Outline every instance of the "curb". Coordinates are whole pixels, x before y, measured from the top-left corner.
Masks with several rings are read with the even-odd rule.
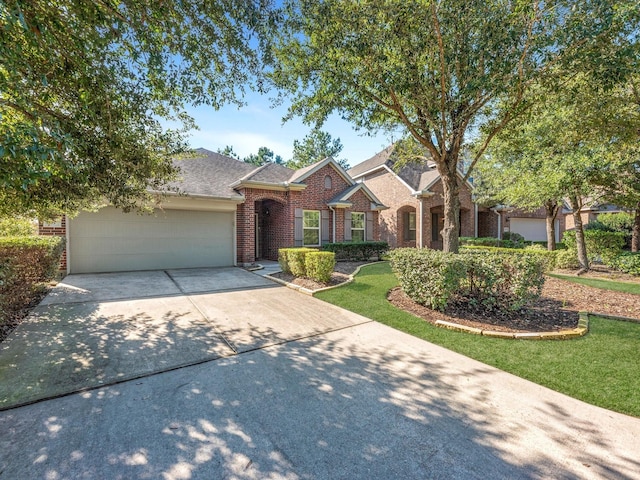
[[[311,290],[307,288],[287,282],[281,279],[273,277],[269,275],[264,275],[264,278],[267,278],[275,282],[302,293],[313,297],[316,293],[334,289],[351,283],[354,281],[354,277],[359,273],[361,268],[367,266],[378,263],[383,263],[387,261],[382,260],[378,261],[369,263],[358,266],[354,272],[349,276],[348,280],[339,284],[321,288],[315,290]]]
[[[435,325],[438,327],[461,332],[484,336],[494,338],[522,340],[567,340],[581,337],[587,334],[589,330],[589,312],[579,312],[579,319],[577,328],[557,331],[539,332],[507,332],[488,330],[472,327],[442,320],[435,321]]]

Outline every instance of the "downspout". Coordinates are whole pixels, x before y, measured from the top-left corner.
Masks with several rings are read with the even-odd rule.
[[[477,203],[474,203],[474,212],[475,210],[474,217],[474,237],[477,238],[478,238],[478,207]]]
[[[333,206],[329,206],[329,208],[332,212],[332,239],[333,243],[337,243],[336,238],[336,212]]]
[[[494,212],[498,217],[498,239],[501,240],[502,240],[502,227],[501,214],[494,208],[489,209]]]
[[[419,240],[417,246],[419,248],[423,248],[423,202],[421,198],[419,198],[419,218],[420,230]]]

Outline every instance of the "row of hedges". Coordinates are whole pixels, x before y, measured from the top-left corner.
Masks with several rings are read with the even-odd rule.
[[[491,253],[512,255],[517,253],[531,255],[540,259],[543,265],[544,270],[547,271],[553,270],[556,266],[556,260],[560,250],[550,251],[539,245],[533,245],[523,248],[525,249],[518,249],[498,247],[472,246],[463,246],[461,250],[463,252],[482,251]]]
[[[459,241],[461,246],[474,246],[495,247],[508,248],[512,249],[517,248],[523,248],[524,244],[510,239],[501,239],[493,237],[460,237]]]
[[[456,254],[427,249],[399,248],[391,252],[390,257],[392,267],[398,278],[403,291],[416,302],[434,309],[443,311],[451,300],[461,299],[487,307],[508,310],[517,310],[540,296],[544,280],[544,257],[525,251],[500,252],[496,251],[469,250]]]
[[[5,321],[9,313],[27,307],[33,298],[34,290],[38,288],[40,284],[53,278],[57,273],[61,254],[64,249],[64,239],[60,237],[41,237],[32,236],[28,237],[0,237],[0,313],[0,322]]]
[[[336,260],[334,252],[321,252],[315,249],[309,248],[283,248],[278,250],[278,261],[283,272],[291,274],[297,277],[306,277],[326,284],[330,279],[335,267]]]
[[[389,250],[389,246],[387,242],[371,242],[351,242],[329,243],[322,246],[323,250],[335,253],[335,257],[337,261],[366,261],[372,258],[377,258],[378,260]]]

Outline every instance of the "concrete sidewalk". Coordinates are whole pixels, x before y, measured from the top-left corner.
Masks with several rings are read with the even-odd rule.
[[[0,477],[10,479],[140,478],[181,479],[391,479],[637,479],[639,470],[640,419],[624,416],[583,403],[371,321],[329,333],[120,384],[0,413]]]

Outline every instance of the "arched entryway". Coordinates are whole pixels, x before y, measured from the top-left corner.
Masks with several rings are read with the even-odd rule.
[[[255,220],[255,229],[254,233],[255,239],[255,256],[256,260],[262,259],[269,260],[278,260],[278,249],[288,245],[285,237],[287,229],[282,227],[291,223],[287,216],[287,210],[285,205],[276,200],[270,199],[264,199],[255,202],[254,216]]]

